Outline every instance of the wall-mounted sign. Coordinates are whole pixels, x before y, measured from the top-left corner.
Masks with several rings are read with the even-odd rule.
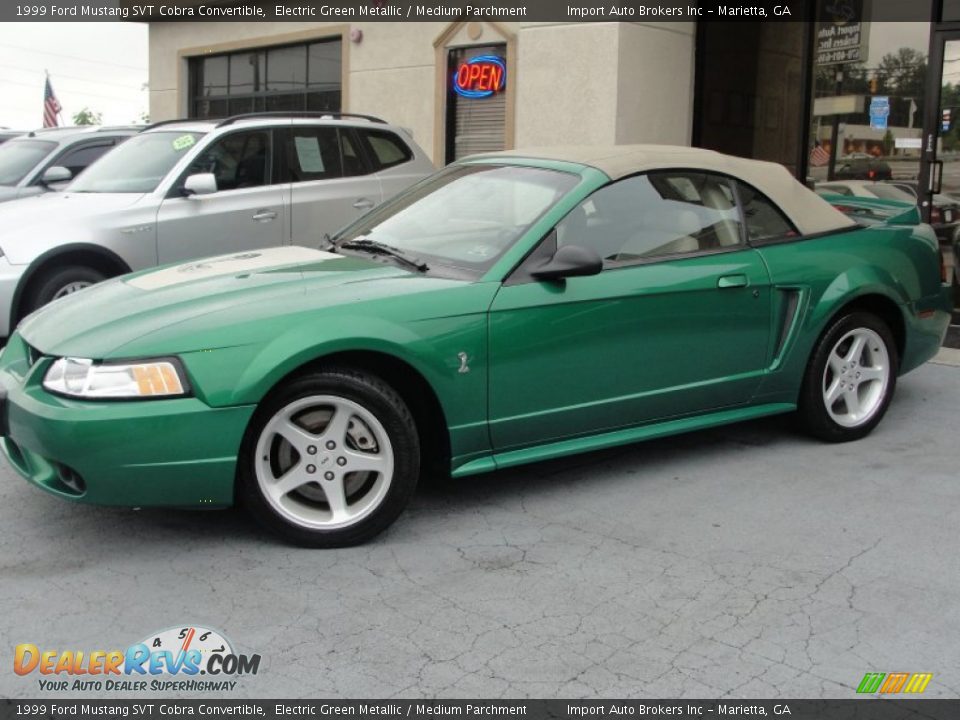
[[[453,76],[453,89],[459,95],[466,98],[480,98],[487,97],[504,90],[506,85],[506,67],[504,58],[492,55],[481,55],[462,62],[457,68]]]

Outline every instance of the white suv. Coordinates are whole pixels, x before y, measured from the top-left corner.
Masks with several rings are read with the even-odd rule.
[[[404,130],[368,116],[326,112],[322,113],[260,113],[210,121],[180,120],[153,124],[97,161],[60,193],[51,193],[0,205],[0,336],[7,336],[18,320],[41,305],[112,276],[152,266],[240,250],[286,245],[318,246],[324,237],[433,171],[432,162]]]

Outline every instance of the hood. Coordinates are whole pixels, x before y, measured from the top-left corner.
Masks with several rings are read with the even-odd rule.
[[[136,355],[135,341],[152,335],[163,338],[162,353],[175,353],[261,341],[275,331],[276,320],[314,309],[328,308],[380,297],[391,298],[423,286],[459,282],[426,277],[397,266],[362,257],[346,256],[294,246],[236,253],[142,272],[107,281],[47,305],[23,321],[17,330],[25,341],[46,355],[101,358]]]
[[[0,245],[6,252],[12,241],[24,240],[28,242],[50,236],[62,241],[65,227],[74,231],[85,225],[93,225],[109,214],[135,205],[145,195],[138,193],[89,193],[48,192],[0,205]]]

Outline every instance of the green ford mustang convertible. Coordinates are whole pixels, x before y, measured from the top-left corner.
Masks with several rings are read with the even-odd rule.
[[[254,251],[142,272],[99,284],[39,310],[20,325],[0,359],[2,448],[12,467],[34,484],[65,499],[110,505],[216,507],[242,502],[266,525],[301,545],[338,546],[365,541],[397,518],[424,474],[468,475],[793,410],[808,430],[826,441],[856,440],[874,429],[890,403],[898,377],[934,356],[946,330],[950,306],[932,230],[901,218],[862,228],[791,178],[783,167],[687,148],[634,146],[549,149],[475,156],[443,169],[316,248],[290,247]]]

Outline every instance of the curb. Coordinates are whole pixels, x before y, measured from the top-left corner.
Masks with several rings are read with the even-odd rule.
[[[938,353],[930,362],[941,365],[960,367],[960,349],[957,349],[942,347]]]

